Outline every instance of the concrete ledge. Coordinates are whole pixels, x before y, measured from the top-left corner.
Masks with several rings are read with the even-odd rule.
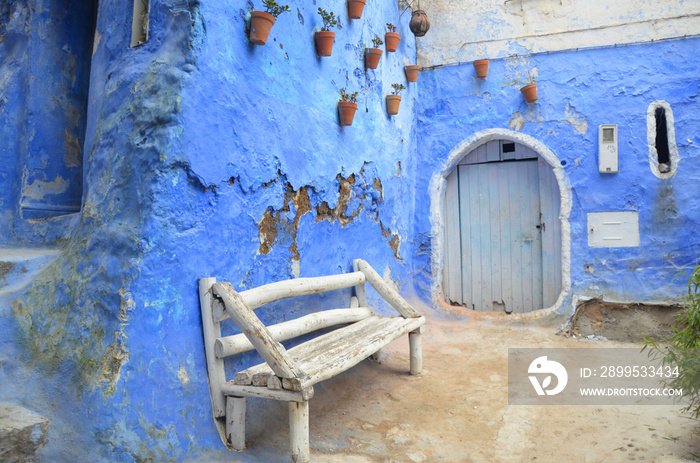
[[[20,290],[26,286],[48,266],[52,262],[56,259],[60,252],[58,249],[38,249],[16,248],[0,248],[0,295],[11,293]]]
[[[32,463],[38,461],[36,454],[48,441],[48,420],[40,415],[17,405],[0,402],[0,461],[7,463]]]

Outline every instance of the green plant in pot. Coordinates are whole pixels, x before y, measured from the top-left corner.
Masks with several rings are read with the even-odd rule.
[[[322,17],[323,25],[320,31],[315,34],[316,49],[319,56],[331,56],[335,34],[336,33],[330,30],[334,27],[340,28],[337,18],[333,12],[327,12],[322,8],[318,7],[318,14]]]
[[[253,11],[251,14],[251,19],[249,39],[250,42],[257,45],[264,45],[266,42],[272,26],[275,22],[277,17],[284,12],[290,11],[289,5],[280,5],[274,0],[264,0],[263,3],[266,9],[265,11]]]
[[[348,93],[344,88],[340,90],[340,100],[338,105],[340,125],[345,126],[351,126],[357,109],[357,100],[358,92]]]
[[[386,48],[388,52],[395,52],[401,39],[401,35],[396,32],[396,26],[390,23],[386,24],[387,31],[385,36],[386,44]]]
[[[400,92],[406,88],[403,84],[394,83],[392,86],[393,90],[391,94],[386,96],[387,115],[395,115],[398,113],[401,100]]]
[[[376,34],[372,41],[374,48],[367,48],[365,54],[365,64],[367,68],[372,69],[376,69],[377,67],[383,52],[379,47],[383,42],[379,36]]]

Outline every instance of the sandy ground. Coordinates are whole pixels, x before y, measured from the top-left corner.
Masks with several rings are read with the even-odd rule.
[[[665,463],[700,460],[700,424],[680,412],[679,406],[509,406],[507,396],[507,348],[515,347],[632,347],[636,344],[613,342],[580,341],[555,334],[562,321],[552,318],[520,322],[500,316],[474,316],[474,312],[448,313],[428,309],[428,322],[423,342],[424,370],[422,376],[409,376],[407,339],[398,340],[387,348],[382,364],[364,362],[340,376],[315,387],[316,395],[310,402],[311,454],[313,462],[625,462],[629,461]],[[286,404],[271,403],[259,416],[249,418],[248,446],[253,457],[255,448],[272,451],[260,461],[288,461],[288,429]]]

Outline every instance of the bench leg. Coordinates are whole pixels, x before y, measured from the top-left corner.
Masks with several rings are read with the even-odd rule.
[[[309,407],[308,402],[289,402],[290,420],[290,437],[292,461],[295,463],[310,463],[309,438]]]
[[[423,330],[422,327],[409,333],[410,361],[410,375],[418,375],[422,373],[422,355],[421,334]]]
[[[384,361],[385,357],[384,351],[381,348],[380,350],[371,355],[369,358],[372,362],[380,364]]]
[[[238,451],[241,451],[245,449],[245,427],[246,405],[246,398],[232,397],[228,396],[226,403],[226,435],[228,440],[233,448]]]

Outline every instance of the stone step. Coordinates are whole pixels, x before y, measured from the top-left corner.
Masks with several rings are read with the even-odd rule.
[[[20,406],[10,403],[0,402],[0,461],[7,463],[33,463],[38,461],[37,452],[48,442],[48,420],[40,415]]]
[[[48,266],[59,254],[61,250],[52,249],[10,248],[0,248],[0,296],[20,290],[26,286]]]

